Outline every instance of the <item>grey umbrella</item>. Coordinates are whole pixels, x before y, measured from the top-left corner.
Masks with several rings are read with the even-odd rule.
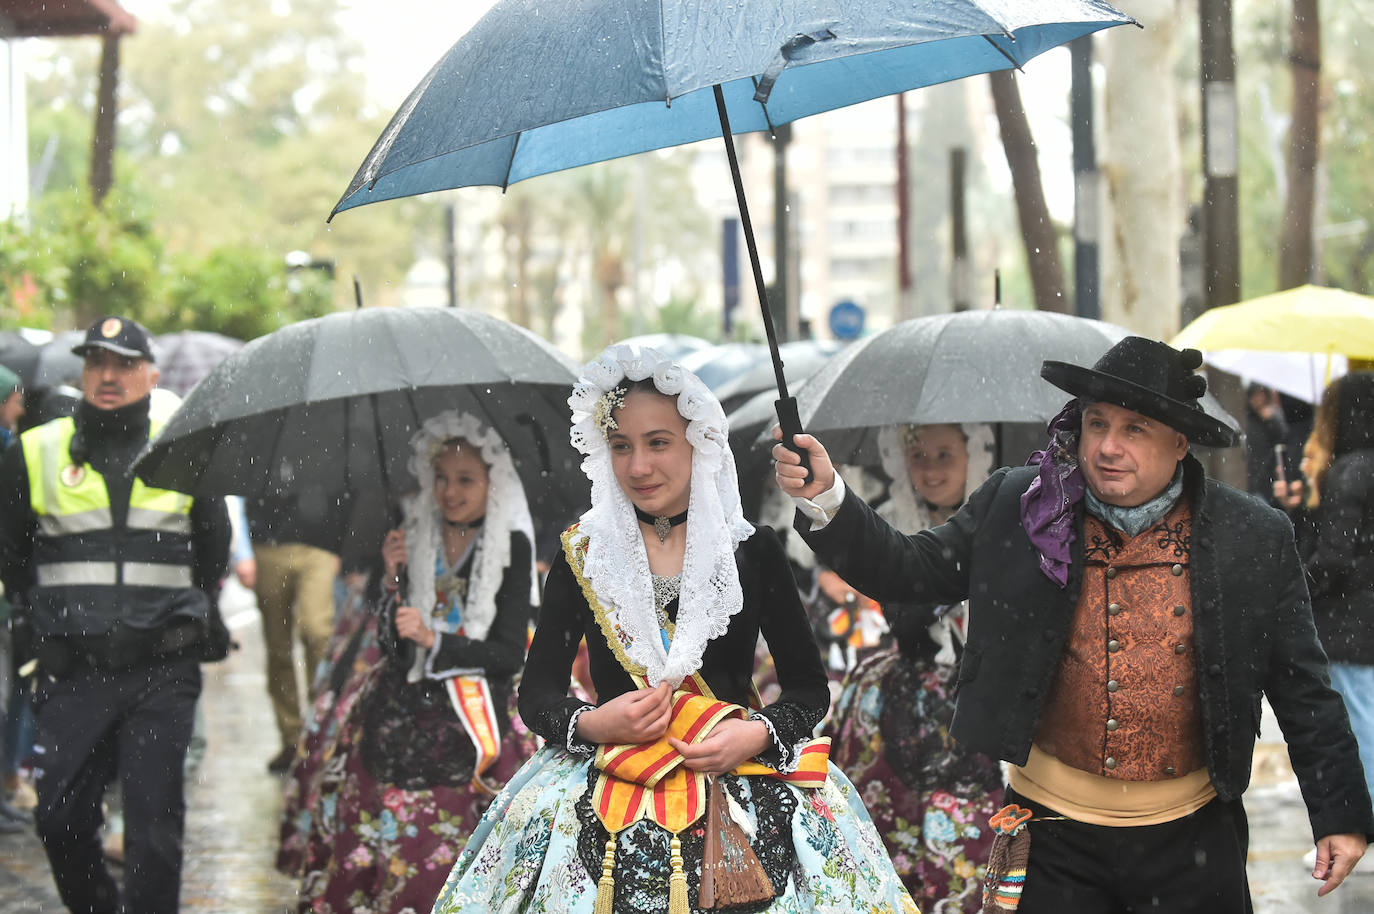
[[[154,349],[160,373],[159,384],[183,397],[219,363],[243,347],[242,341],[221,334],[201,331],[180,331],[159,336],[154,339]]]
[[[713,387],[713,391],[721,402],[727,413],[742,405],[760,392],[773,389],[775,381],[772,366],[766,350],[761,350],[757,364]],[[798,383],[815,374],[831,357],[842,349],[845,344],[837,341],[807,339],[785,342],[778,347],[789,377]]]
[[[473,413],[497,431],[508,443],[537,524],[562,523],[572,518],[586,500],[586,483],[568,437],[567,397],[577,374],[571,362],[550,344],[529,331],[480,312],[447,308],[374,308],[334,314],[298,323],[255,340],[222,362],[201,381],[141,456],[136,469],[142,478],[160,486],[197,495],[256,495],[318,485],[336,492],[383,492],[393,497],[416,486],[408,467],[411,437],[426,419],[450,408]]]
[[[818,436],[838,462],[869,464],[877,462],[876,429],[887,425],[973,422],[1045,424],[1065,405],[1069,395],[1040,378],[1041,363],[1048,358],[1088,366],[1130,331],[1113,324],[1042,311],[995,309],[954,313],[906,321],[855,343],[835,356],[808,380],[798,398],[801,418],[807,430]],[[1208,394],[1201,403],[1205,411],[1236,428],[1238,423]]]

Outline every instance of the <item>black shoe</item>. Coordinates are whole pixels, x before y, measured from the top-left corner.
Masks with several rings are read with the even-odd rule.
[[[294,759],[295,753],[294,747],[289,748],[284,748],[268,762],[267,769],[269,773],[278,774],[282,774],[288,771]]]

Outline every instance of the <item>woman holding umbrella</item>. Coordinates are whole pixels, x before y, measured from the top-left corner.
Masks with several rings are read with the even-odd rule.
[[[411,468],[421,489],[404,503],[404,528],[389,533],[381,550],[385,569],[379,631],[384,656],[352,694],[326,762],[311,785],[294,830],[305,835],[299,866],[301,911],[396,913],[429,908],[459,848],[507,777],[533,752],[535,739],[514,718],[513,683],[523,664],[529,620],[536,593],[532,554],[533,530],[524,490],[503,439],[471,415],[449,411],[425,422],[414,438]]]
[[[869,807],[906,887],[926,912],[977,912],[983,909],[982,877],[994,835],[986,823],[1001,805],[1003,784],[998,761],[960,747],[948,734],[954,711],[953,691],[967,623],[967,603],[945,606],[888,603],[883,608],[897,645],[865,661],[849,676],[827,730],[832,737],[832,760],[850,776]],[[910,534],[945,522],[994,469],[994,429],[988,424],[888,425],[876,435],[883,468],[892,481],[879,514],[901,532]]]
[[[510,782],[472,835],[435,907],[435,912],[523,911],[688,913],[691,909],[914,911],[851,784],[826,761],[827,743],[810,737],[829,704],[825,673],[781,546],[771,529],[755,529],[743,519],[724,413],[700,380],[656,352],[614,345],[586,367],[569,401],[573,411],[572,441],[586,456],[582,466],[592,482],[592,506],[563,537],[563,550],[551,569],[520,695],[521,716],[547,744]],[[775,703],[750,710],[755,645],[761,633],[773,647],[781,692]],[[568,696],[569,671],[582,638],[586,639],[599,705]]]

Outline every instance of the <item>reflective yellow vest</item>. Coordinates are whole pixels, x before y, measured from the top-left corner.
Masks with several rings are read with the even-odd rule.
[[[209,607],[204,595],[193,587],[193,553],[190,513],[194,499],[184,494],[151,487],[136,477],[133,481],[125,523],[115,526],[105,479],[89,463],[75,464],[69,451],[76,430],[73,418],[63,417],[24,432],[21,441],[29,479],[30,504],[38,522],[32,557],[37,584],[29,599],[35,625],[42,634],[97,636],[108,632],[119,622],[140,629],[157,628],[178,614],[204,618]],[[149,434],[155,434],[162,423],[154,420]]]

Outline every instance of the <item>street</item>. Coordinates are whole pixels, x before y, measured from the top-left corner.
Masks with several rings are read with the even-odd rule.
[[[265,763],[276,750],[276,733],[266,692],[257,614],[239,595],[226,595],[226,618],[242,648],[223,663],[206,666],[203,702],[210,737],[206,756],[189,788],[182,909],[199,914],[277,914],[294,909],[295,883],[274,871],[280,779],[266,772]],[[1368,914],[1374,910],[1374,876],[1355,876],[1328,898],[1316,898],[1317,884],[1301,866],[1301,856],[1310,846],[1306,815],[1273,717],[1266,713],[1252,787],[1245,798],[1251,826],[1250,875],[1256,914]],[[0,914],[63,911],[39,843],[32,834],[0,835]]]

